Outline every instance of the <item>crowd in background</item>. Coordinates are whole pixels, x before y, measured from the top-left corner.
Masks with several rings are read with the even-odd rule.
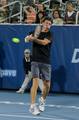
[[[78,20],[78,25],[79,23],[79,15],[78,10],[79,12],[79,0],[51,0],[47,2],[47,0],[19,0],[17,3],[17,0],[0,0],[0,23],[14,23],[31,24],[37,24],[41,23],[45,16],[48,16],[52,18],[52,20],[53,24],[57,25],[68,24],[75,24],[76,22],[76,17]],[[7,5],[13,2],[15,2],[15,4],[9,5]],[[22,4],[22,9],[21,7]],[[77,17],[78,14],[78,19]]]

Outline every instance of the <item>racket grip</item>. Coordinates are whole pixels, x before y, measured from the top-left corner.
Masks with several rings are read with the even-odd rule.
[[[25,42],[29,42],[28,37],[29,36],[25,37]]]

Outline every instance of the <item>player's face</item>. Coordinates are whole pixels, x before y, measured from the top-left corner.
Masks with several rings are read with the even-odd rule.
[[[44,29],[48,30],[48,28],[49,30],[52,24],[51,21],[47,20],[46,20],[42,23],[44,28]]]

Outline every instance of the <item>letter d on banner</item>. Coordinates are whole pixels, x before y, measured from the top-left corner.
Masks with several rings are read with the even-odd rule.
[[[75,63],[79,63],[79,57],[77,57],[77,55],[79,52],[79,48],[75,48],[74,51],[72,58],[72,61],[70,62]]]

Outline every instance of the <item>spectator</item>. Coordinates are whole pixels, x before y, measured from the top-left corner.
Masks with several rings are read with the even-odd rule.
[[[77,5],[76,5],[78,12],[79,10],[79,0],[77,0]]]
[[[65,24],[75,24],[76,20],[76,12],[75,12],[73,4],[70,2],[68,2],[66,8],[65,19],[64,17]]]
[[[0,5],[1,3],[3,7],[4,6],[8,4],[8,0],[0,0]]]
[[[46,13],[45,8],[43,4],[38,4],[37,7],[37,12],[38,10],[36,17],[36,23],[41,23],[44,17],[47,16]]]
[[[53,13],[53,24],[57,25],[55,24],[59,25],[62,25],[63,23],[63,19],[61,17],[60,11],[58,10],[54,10]]]
[[[4,18],[4,9],[2,7],[1,9],[2,5],[1,3],[0,6],[0,24]]]
[[[8,11],[9,11],[8,7],[2,7],[8,4],[8,1],[6,0],[1,0],[0,3],[0,23],[3,22],[8,22],[8,20],[6,19],[8,16]]]
[[[37,15],[36,23],[42,23],[42,22],[45,16],[44,13],[45,12],[39,11]]]
[[[35,9],[31,6],[25,6],[24,9],[24,23],[31,24],[36,22],[36,13]]]
[[[55,0],[50,0],[50,7],[51,9],[55,9],[56,7],[56,9],[59,8],[60,4],[60,2]]]

